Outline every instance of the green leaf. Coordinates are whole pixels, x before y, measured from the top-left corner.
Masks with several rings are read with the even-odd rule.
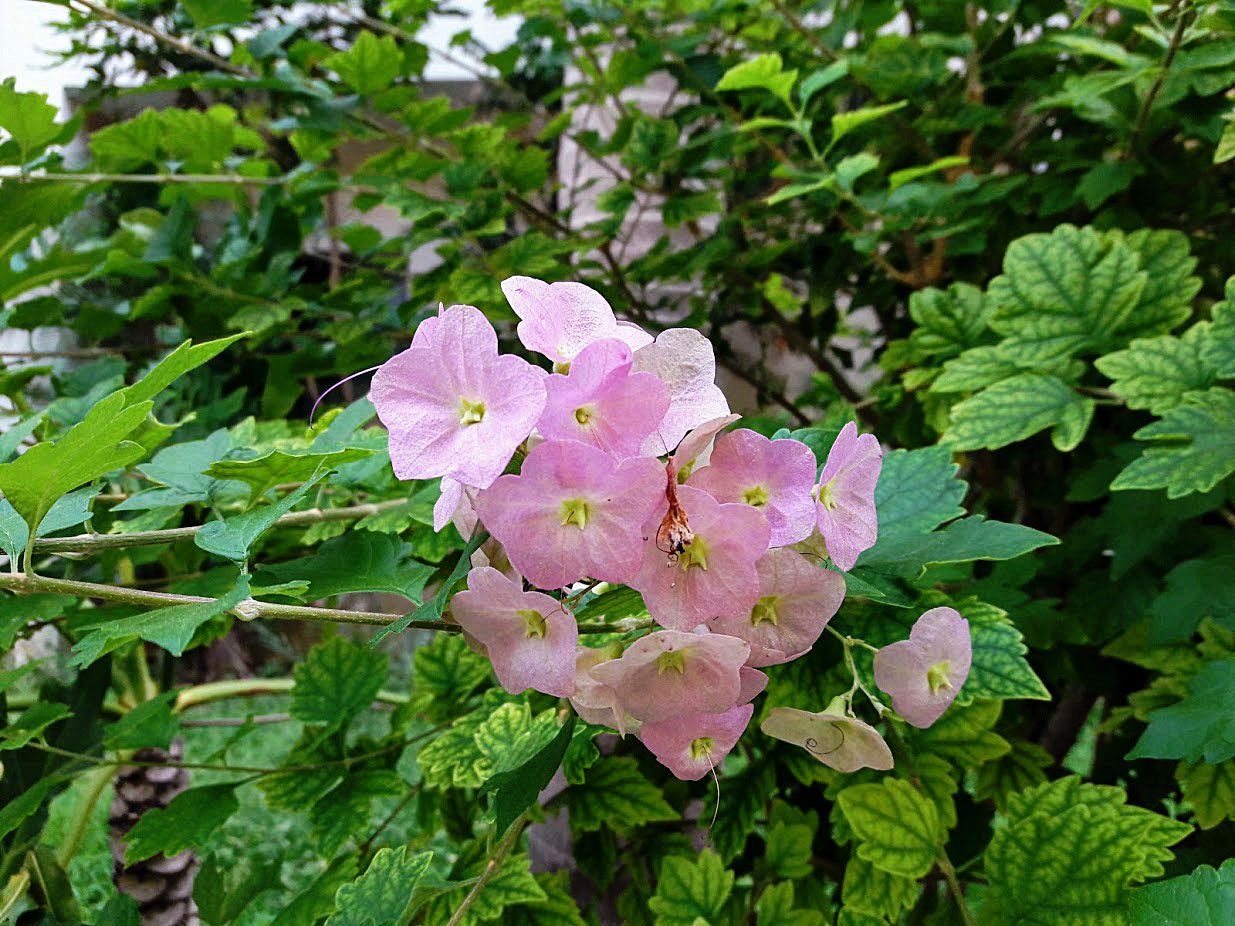
[[[1052,428],[1051,440],[1062,453],[1074,449],[1084,436],[1095,408],[1094,400],[1076,393],[1069,384],[1054,376],[1032,373],[1023,373],[995,384],[951,407],[951,422],[942,440],[958,451],[978,449],[996,449],[1022,440],[1046,428]]]
[[[647,610],[641,594],[634,589],[622,585],[610,589],[593,598],[575,612],[578,621],[615,621],[619,619],[647,615]]]
[[[645,823],[678,819],[679,815],[664,799],[659,789],[641,773],[635,760],[628,757],[610,757],[604,759],[589,769],[583,785],[572,785],[564,792],[573,828],[584,831],[595,830],[607,825],[623,833]]]
[[[534,755],[518,766],[494,775],[481,787],[481,794],[496,789],[494,804],[496,817],[494,835],[500,837],[518,817],[536,801],[541,791],[545,789],[561,765],[572,738],[577,717],[571,713],[554,738]]]
[[[353,716],[370,705],[387,678],[387,655],[336,636],[312,648],[304,660],[294,668],[295,685],[293,689],[290,712],[293,717],[306,723],[323,724],[328,732],[345,727]]]
[[[1211,617],[1225,627],[1235,627],[1235,585],[1230,581],[1235,572],[1235,554],[1186,560],[1173,567],[1165,576],[1165,588],[1149,605],[1150,628],[1149,642],[1154,645],[1184,641],[1192,637],[1197,628],[1206,617]]]
[[[915,879],[923,876],[932,868],[942,846],[945,833],[935,805],[908,782],[892,778],[886,778],[878,783],[854,785],[840,791],[837,801],[854,833],[861,841],[857,850],[859,856],[882,871]]]
[[[694,859],[671,855],[662,862],[656,893],[647,903],[655,917],[655,926],[696,926],[699,921],[710,924],[719,922],[735,880],[733,872],[726,870],[718,855],[710,850],[704,850]]]
[[[569,872],[563,870],[550,873],[537,873],[534,878],[545,894],[545,899],[508,906],[503,912],[501,926],[585,926],[585,921],[581,915],[579,905],[570,892]]]
[[[491,674],[488,660],[471,651],[461,635],[440,633],[429,644],[418,647],[413,654],[413,677],[412,692],[415,706],[428,714],[430,720],[437,722],[457,716],[466,698],[489,679]]]
[[[955,476],[958,468],[948,447],[936,446],[909,450],[898,450],[885,454],[875,492],[875,499],[881,542],[900,536],[930,532],[940,525],[966,514],[961,502],[966,492],[966,484]]]
[[[801,103],[804,108],[816,93],[847,75],[849,71],[848,61],[838,60],[806,76],[798,86],[798,95]]]
[[[1138,165],[1124,161],[1114,161],[1097,163],[1085,172],[1076,185],[1076,192],[1090,211],[1096,210],[1109,198],[1128,189],[1132,182],[1143,170]]]
[[[26,819],[38,811],[55,782],[50,778],[42,778],[34,783],[30,788],[0,808],[0,838],[4,838]]]
[[[984,560],[1008,560],[1039,548],[1059,544],[1058,538],[1023,525],[997,521],[988,521],[976,514],[953,522],[942,530],[927,533],[903,535],[896,534],[867,551],[860,557],[859,565],[883,572],[909,576],[919,574],[926,565]]]
[[[1042,364],[1078,353],[1103,352],[1119,345],[1119,333],[1136,322],[1132,316],[1148,283],[1148,274],[1140,268],[1138,253],[1122,241],[1093,230],[1064,224],[1047,234],[1037,233],[1024,236],[1010,243],[1003,261],[1004,274],[991,281],[987,296],[997,309],[990,323],[993,330],[1006,336],[1004,350],[1023,364]]]
[[[1225,163],[1235,158],[1235,122],[1228,122],[1224,127],[1214,152],[1213,164]]]
[[[34,158],[59,137],[65,127],[56,123],[57,108],[48,102],[45,95],[33,92],[19,92],[8,83],[0,83],[0,127],[12,137],[20,151],[20,163],[26,163]]]
[[[380,38],[366,30],[360,33],[348,51],[336,53],[324,59],[322,64],[337,73],[342,81],[355,92],[362,95],[372,95],[388,88],[401,73],[403,60],[396,41],[392,36],[384,35]]]
[[[449,576],[443,581],[435,595],[399,620],[377,631],[371,639],[371,645],[376,645],[388,635],[404,631],[414,620],[439,620],[456,584],[467,574],[471,567],[471,556],[488,537],[487,533],[478,527],[461,552]]]
[[[909,298],[909,313],[917,326],[907,341],[915,357],[952,357],[978,344],[987,327],[991,309],[982,291],[970,283],[955,283],[945,291],[930,287],[914,291]]]
[[[354,880],[357,874],[358,862],[354,855],[344,855],[336,859],[306,888],[298,894],[280,910],[269,926],[300,926],[305,923],[315,923],[323,917],[335,911],[335,898],[340,887]]]
[[[977,391],[1017,375],[1021,370],[1002,348],[995,346],[978,346],[965,351],[945,363],[940,374],[931,384],[929,391],[933,393],[949,393]]]
[[[340,537],[329,540],[310,556],[288,562],[259,567],[258,577],[269,584],[281,584],[303,580],[309,582],[304,598],[314,600],[352,592],[383,592],[402,596],[414,600],[419,598],[426,580],[433,574],[435,568],[415,561],[400,562],[406,547],[396,536],[366,531],[352,531]],[[260,595],[263,589],[257,586],[253,592]]]
[[[770,870],[777,878],[792,879],[807,877],[813,871],[812,860],[813,831],[807,824],[779,822],[768,831],[765,844],[764,860]]]
[[[1193,762],[1204,760],[1211,763],[1223,762],[1235,756],[1235,716],[1229,706],[1235,703],[1235,659],[1208,662],[1201,671],[1188,682],[1187,694],[1176,704],[1149,712],[1149,725],[1126,758],[1184,759]]]
[[[194,544],[201,549],[240,564],[247,563],[252,545],[284,515],[303,499],[311,489],[329,475],[329,471],[321,471],[277,502],[222,520],[207,523],[194,536]]]
[[[858,109],[833,115],[831,119],[831,139],[829,146],[833,145],[846,135],[865,124],[879,119],[908,105],[908,101],[903,101]]]
[[[130,710],[118,721],[104,727],[104,745],[109,749],[138,749],[146,747],[169,748],[172,738],[179,732],[179,719],[171,710],[177,693],[173,691],[160,694]]]
[[[825,918],[822,912],[809,909],[794,909],[794,884],[787,881],[768,885],[756,902],[757,926],[825,926]]]
[[[68,705],[52,702],[37,702],[25,710],[17,719],[0,729],[0,751],[18,749],[24,746],[34,739],[40,737],[49,726],[73,715]]]
[[[766,89],[782,101],[791,109],[790,94],[797,77],[797,70],[784,71],[782,58],[779,53],[772,52],[735,65],[727,70],[714,87],[715,91],[754,89],[759,88]]]
[[[867,914],[896,921],[901,911],[912,907],[919,894],[919,885],[915,879],[884,871],[867,861],[859,854],[850,857],[845,867],[842,889],[842,901],[845,907]]]
[[[1206,865],[1200,866],[1189,874],[1137,888],[1131,892],[1128,908],[1130,926],[1224,926],[1235,921],[1235,859],[1227,859],[1218,870]]]
[[[1198,262],[1191,256],[1188,236],[1179,231],[1140,229],[1128,235],[1123,241],[1138,254],[1141,270],[1147,274],[1147,282],[1133,311],[1118,333],[1121,338],[1146,337],[1164,333],[1189,318],[1192,313],[1192,301],[1201,288],[1201,278],[1191,275]],[[1118,236],[1118,232],[1107,232],[1108,236]]]
[[[898,170],[889,175],[889,190],[895,190],[905,184],[936,172],[949,169],[968,165],[970,159],[966,156],[952,155],[939,158],[926,165]]]
[[[486,884],[458,926],[477,926],[482,922],[496,919],[509,907],[544,901],[547,896],[529,870],[529,861],[526,855],[508,856],[497,873]],[[442,923],[455,911],[466,894],[465,887],[438,897],[430,908],[427,922]],[[479,875],[485,860],[483,856],[476,860],[478,864],[461,871],[456,867],[455,877]]]
[[[206,475],[219,480],[233,480],[242,482],[250,486],[250,500],[256,501],[280,484],[305,481],[322,469],[333,469],[345,464],[372,456],[376,451],[360,448],[349,448],[323,453],[302,452],[290,453],[277,449],[253,460],[224,460],[212,463],[206,470]]]
[[[264,861],[242,857],[227,864],[220,863],[216,855],[212,854],[202,864],[194,879],[193,898],[204,922],[216,926],[226,926],[235,922],[258,895],[278,884],[280,863],[278,859]]]
[[[1158,416],[1179,404],[1187,392],[1208,389],[1217,380],[1217,371],[1204,357],[1204,349],[1209,338],[1210,323],[1202,322],[1191,327],[1180,337],[1168,336],[1134,340],[1128,348],[1099,358],[1094,362],[1097,369],[1112,380],[1112,390],[1123,398],[1129,408],[1149,410]]]
[[[181,0],[182,4],[200,30],[219,25],[240,25],[248,23],[253,17],[252,0]]]
[[[70,664],[82,667],[89,665],[106,653],[132,639],[139,638],[156,644],[176,656],[181,655],[191,642],[198,628],[206,622],[229,612],[249,597],[248,579],[242,576],[226,595],[218,599],[173,606],[123,618],[109,620],[95,627],[73,646]]]
[[[327,921],[326,926],[406,926],[411,917],[413,894],[430,867],[433,857],[432,851],[412,853],[406,845],[396,850],[388,847],[377,851],[364,874],[351,883],[339,887],[335,901],[336,911]]]
[[[1002,706],[1000,701],[976,701],[967,707],[953,706],[928,729],[914,732],[914,737],[923,749],[962,766],[977,766],[1007,754],[1011,749],[1011,743],[992,731],[999,718]]]
[[[1055,763],[1052,756],[1036,744],[1017,739],[1011,742],[1011,750],[1001,757],[985,763],[978,769],[977,784],[975,796],[979,801],[991,799],[1000,810],[1004,809],[1009,795],[1044,783],[1047,779],[1043,769]]]
[[[188,848],[203,846],[239,807],[234,782],[193,788],[179,794],[164,808],[156,808],[146,811],[126,837],[125,861],[129,864],[146,859],[160,852],[170,857]]]
[[[752,763],[736,775],[726,776],[727,788],[723,789],[718,810],[715,791],[708,792],[705,797],[701,817],[710,820],[715,813],[715,821],[709,832],[711,844],[727,864],[743,854],[749,835],[755,831],[757,822],[766,812],[766,807],[777,792],[776,771],[772,763]]]
[[[1161,419],[1140,429],[1133,435],[1137,440],[1157,441],[1124,469],[1111,484],[1111,490],[1166,488],[1168,498],[1176,498],[1195,492],[1206,492],[1235,470],[1235,390],[1215,387],[1203,392],[1195,392],[1184,396],[1181,403],[1164,414]]]
[[[1202,829],[1210,829],[1227,819],[1235,819],[1235,758],[1220,763],[1196,762],[1181,762],[1176,771],[1184,799],[1191,805],[1197,825]]]
[[[1022,634],[1008,619],[1002,610],[985,605],[974,608],[962,607],[961,612],[970,623],[972,642],[972,663],[970,673],[958,696],[967,699],[976,698],[988,700],[1005,699],[1051,700],[1049,692],[1025,659],[1027,648],[1022,641]]]
[[[312,839],[317,852],[326,857],[333,856],[351,838],[369,832],[372,816],[372,803],[375,798],[401,796],[406,790],[402,780],[394,771],[386,769],[366,768],[349,773],[338,788],[331,791],[326,799],[317,801],[308,811]]]

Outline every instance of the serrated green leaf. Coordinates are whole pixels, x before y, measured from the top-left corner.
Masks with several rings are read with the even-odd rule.
[[[280,865],[279,860],[256,860],[242,857],[227,865],[220,863],[216,855],[212,854],[202,864],[194,878],[193,897],[203,922],[216,926],[234,923],[257,896],[277,883]]]
[[[405,926],[410,918],[414,892],[429,869],[433,856],[431,851],[412,853],[407,845],[397,849],[387,848],[379,849],[363,875],[352,882],[339,887],[335,899],[336,910],[327,921],[326,926]]]
[[[1038,530],[1018,524],[986,520],[980,516],[974,515],[953,522],[942,530],[916,534],[895,534],[862,554],[857,565],[880,572],[909,576],[920,573],[926,565],[984,560],[1008,560],[1039,548],[1059,544],[1059,539]]]
[[[219,25],[236,25],[248,23],[252,19],[253,13],[252,0],[181,0],[182,5],[193,19],[196,26],[202,30]]]
[[[795,891],[793,883],[787,881],[768,885],[761,894],[756,904],[757,926],[824,926],[825,922],[824,913],[810,909],[794,909]]]
[[[419,750],[417,758],[425,786],[440,790],[456,787],[479,787],[491,769],[491,763],[477,746],[475,734],[486,718],[488,710],[481,708],[459,718],[448,728]]]
[[[0,83],[0,127],[13,138],[21,152],[19,163],[27,163],[61,135],[65,127],[56,123],[57,107],[49,103],[45,95],[33,92],[20,92],[8,83]]]
[[[966,492],[965,483],[956,478],[957,467],[948,448],[937,446],[910,450],[898,450],[885,454],[875,494],[881,542],[898,536],[928,532],[966,513],[960,503]]]
[[[927,730],[913,732],[921,748],[943,758],[951,760],[962,766],[975,766],[1007,754],[1011,748],[1011,744],[993,731],[1001,712],[1002,704],[998,701],[977,701],[966,707],[953,706]]]
[[[1235,275],[1226,280],[1223,301],[1214,305],[1212,312],[1212,323],[1202,347],[1202,356],[1205,362],[1216,370],[1220,378],[1235,378]],[[0,452],[0,460],[4,454]]]
[[[625,586],[620,586],[615,588],[611,588],[589,601],[575,613],[578,621],[614,621],[624,618],[646,615],[647,610],[641,594],[635,589]]]
[[[738,64],[727,70],[714,87],[715,91],[754,89],[759,88],[766,89],[790,107],[790,94],[798,73],[796,69],[784,72],[782,59],[779,53],[772,52]]]
[[[916,757],[913,771],[915,783],[926,796],[934,803],[939,814],[940,821],[945,830],[953,828],[957,822],[957,815],[953,796],[960,786],[953,776],[951,764],[939,756],[930,754],[923,754]]]
[[[272,809],[299,813],[303,812],[331,792],[343,778],[343,768],[337,765],[330,765],[312,769],[282,772],[265,775],[258,781],[257,786],[262,793],[266,803]]]
[[[973,392],[993,385],[1021,373],[1021,368],[998,346],[980,346],[972,348],[949,360],[943,365],[942,372],[931,382],[930,393],[942,393]]]
[[[1027,648],[1023,642],[1021,633],[998,609],[990,609],[998,613],[979,613],[961,612],[970,621],[972,644],[972,662],[971,669],[958,697],[990,700],[1001,699],[1022,699],[1051,700],[1049,692],[1025,659]]]
[[[371,809],[373,800],[380,797],[400,796],[406,789],[398,775],[390,770],[369,768],[349,773],[336,790],[331,792],[328,799],[316,801],[308,812],[312,838],[317,852],[326,857],[335,855],[351,837],[368,832],[372,815]]]
[[[718,922],[733,887],[735,875],[726,869],[717,854],[706,849],[695,859],[673,856],[666,858],[662,864],[656,893],[649,901],[649,906],[655,917],[655,926],[695,926],[700,920],[709,924]]]
[[[179,719],[171,709],[176,696],[176,692],[166,692],[152,698],[129,711],[118,721],[104,727],[104,745],[110,749],[137,749],[145,747],[169,748],[172,738],[179,732]]]
[[[1235,626],[1235,588],[1230,579],[1235,573],[1235,554],[1185,560],[1172,568],[1165,577],[1165,588],[1149,605],[1150,630],[1148,642],[1153,645],[1185,641],[1193,636],[1197,628],[1207,616],[1224,626]]]
[[[191,788],[174,797],[166,808],[156,808],[146,811],[126,837],[125,861],[130,864],[160,853],[170,857],[188,848],[203,846],[240,806],[234,792],[236,784],[229,783]]]
[[[1131,892],[1128,908],[1130,926],[1224,926],[1235,921],[1235,859],[1227,859],[1218,870],[1206,865],[1200,866],[1189,874],[1138,888]]]
[[[247,563],[252,547],[261,536],[274,525],[276,521],[301,501],[314,486],[329,475],[329,471],[321,471],[279,501],[222,520],[206,523],[194,536],[194,543],[201,549],[240,564]]]
[[[545,789],[561,765],[567,750],[571,743],[577,717],[571,713],[554,738],[531,757],[517,766],[493,775],[482,787],[482,793],[495,789],[495,835],[500,837],[519,816],[536,801],[541,791]]]
[[[290,710],[292,716],[306,723],[323,724],[328,732],[345,727],[356,714],[369,706],[387,678],[387,655],[336,636],[312,648],[303,662],[294,668],[295,681]]]
[[[923,876],[932,868],[942,846],[945,833],[935,805],[908,782],[892,778],[886,778],[878,783],[855,785],[846,788],[838,794],[837,801],[847,821],[859,840],[858,855],[882,871],[915,879]]]
[[[136,493],[112,508],[113,511],[147,510],[158,507],[208,502],[219,488],[219,482],[204,474],[210,464],[223,458],[233,447],[232,435],[225,429],[219,429],[205,439],[177,443],[158,451],[150,461],[137,467],[138,471],[159,485]]]
[[[414,561],[404,561],[404,545],[397,537],[368,531],[354,531],[327,541],[309,557],[259,568],[257,576],[266,584],[278,584],[303,580],[309,581],[305,597],[314,600],[354,592],[385,592],[417,600],[421,595],[425,582],[435,571],[433,567]],[[253,592],[260,594],[264,590],[258,586]]]
[[[352,855],[345,855],[336,859],[306,888],[299,893],[281,910],[269,926],[300,926],[305,923],[315,923],[323,917],[335,911],[335,898],[339,889],[356,878],[359,861]]]
[[[403,60],[396,41],[392,36],[384,35],[379,38],[365,29],[358,35],[353,44],[346,52],[339,52],[325,58],[321,64],[336,72],[344,83],[355,92],[362,95],[371,95],[386,89],[401,74]]]
[[[316,473],[325,468],[331,469],[372,456],[376,451],[360,448],[348,448],[325,452],[289,452],[275,450],[253,460],[223,460],[210,464],[205,474],[217,480],[234,480],[250,486],[250,500],[255,502],[278,485],[299,482],[309,479]]]
[[[1024,439],[1046,428],[1052,428],[1052,441],[1058,449],[1065,452],[1075,448],[1085,434],[1094,409],[1094,400],[1076,393],[1070,385],[1057,377],[1033,373],[1023,373],[994,384],[952,407],[950,424],[942,440],[958,451],[977,449],[996,449]]]
[[[15,720],[0,729],[0,750],[10,750],[19,749],[41,735],[49,726],[73,715],[68,705],[52,702],[37,702],[24,710]]]
[[[431,643],[417,648],[413,656],[413,676],[412,693],[415,706],[426,712],[430,720],[437,722],[457,715],[465,699],[491,677],[489,662],[471,650],[462,636],[442,633],[435,636]]]
[[[449,576],[443,581],[435,595],[422,603],[418,607],[398,621],[379,630],[371,639],[371,645],[376,645],[388,635],[404,631],[413,620],[440,620],[443,612],[456,584],[464,577],[471,567],[471,556],[489,536],[486,532],[477,527],[460,554]]]
[[[488,881],[458,926],[473,926],[499,918],[508,908],[546,901],[547,895],[529,870],[529,861],[527,855],[513,855],[507,857],[496,874]],[[456,910],[467,892],[466,887],[440,896],[431,903],[427,920],[431,923],[444,923]],[[476,876],[486,862],[481,856],[476,864],[459,871],[457,865],[454,877]]]
[[[945,291],[930,286],[914,292],[909,297],[909,314],[917,325],[908,340],[915,357],[952,358],[977,345],[986,329],[991,312],[982,290],[968,283],[955,283]]]
[[[1201,288],[1201,279],[1191,275],[1198,261],[1191,256],[1188,236],[1177,230],[1140,229],[1124,237],[1125,244],[1138,254],[1140,267],[1147,275],[1147,282],[1130,316],[1117,332],[1121,338],[1146,337],[1164,333],[1187,319],[1192,313],[1192,301]],[[1107,232],[1109,237],[1119,233]]]
[[[908,105],[908,101],[903,100],[893,103],[861,108],[833,115],[831,119],[831,139],[829,144],[833,145],[846,135],[867,123],[877,120]]]
[[[1217,370],[1206,361],[1202,351],[1209,339],[1210,323],[1200,321],[1178,337],[1166,336],[1133,340],[1128,348],[1098,358],[1095,362],[1097,369],[1112,380],[1112,391],[1121,396],[1129,408],[1150,410],[1154,415],[1160,415],[1179,404],[1187,392],[1208,389],[1217,380]]]
[[[1184,759],[1191,762],[1203,760],[1212,763],[1223,762],[1235,756],[1235,716],[1229,708],[1235,701],[1235,659],[1208,662],[1197,675],[1188,682],[1187,693],[1179,703],[1150,712],[1148,726],[1134,747],[1127,755],[1127,759],[1148,758]]]
[[[678,815],[664,799],[659,789],[640,772],[634,759],[627,757],[610,757],[604,759],[588,770],[584,784],[570,786],[564,794],[573,827],[583,831],[594,830],[607,825],[621,832],[627,832],[645,823],[678,819]]]
[[[977,784],[975,796],[978,800],[993,800],[997,808],[1004,810],[1009,795],[1040,785],[1047,780],[1043,769],[1054,763],[1054,758],[1042,748],[1032,743],[1018,739],[1011,741],[1011,750],[1002,756],[987,762],[978,769]]]
[[[842,901],[845,906],[855,911],[895,921],[902,910],[910,908],[917,899],[920,887],[915,879],[881,870],[860,856],[855,854],[846,862],[842,887]]]
[[[812,845],[814,833],[809,826],[799,823],[788,823],[780,822],[771,827],[766,836],[764,855],[764,860],[771,872],[781,879],[793,879],[806,877],[813,871],[812,860]]]
[[[1235,758],[1218,763],[1198,762],[1181,762],[1175,771],[1184,799],[1191,805],[1197,825],[1202,829],[1210,829],[1227,819],[1235,819]]]
[[[1207,391],[1186,394],[1180,404],[1166,412],[1160,420],[1138,430],[1133,436],[1139,440],[1157,442],[1124,469],[1111,484],[1111,490],[1166,488],[1168,498],[1177,498],[1195,492],[1206,492],[1235,470],[1235,391],[1215,386]]]
[[[241,576],[231,590],[221,598],[181,605],[177,605],[127,617],[109,620],[94,628],[73,646],[70,664],[83,667],[91,664],[101,656],[128,641],[137,638],[156,644],[176,656],[181,655],[191,642],[198,628],[212,619],[227,613],[250,597],[247,577]]]

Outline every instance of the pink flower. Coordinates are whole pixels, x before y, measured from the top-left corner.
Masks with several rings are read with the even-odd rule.
[[[745,664],[740,670],[740,686],[737,704],[741,705],[749,703],[766,688],[769,680],[767,674]]]
[[[440,485],[440,493],[433,510],[433,524],[435,532],[442,530],[447,523],[454,523],[461,536],[465,538],[470,536],[478,521],[474,506],[478,490],[470,486],[466,486],[449,476],[443,476]]]
[[[811,648],[842,603],[845,593],[845,581],[839,574],[818,566],[800,554],[788,549],[771,549],[759,560],[756,566],[760,582],[759,597],[752,609],[742,615],[719,618],[708,625],[713,631],[742,638],[751,644],[750,666],[765,666],[783,663],[802,655]]]
[[[526,348],[544,355],[556,363],[569,363],[588,345],[595,341],[608,338],[618,339],[635,351],[651,343],[652,337],[632,323],[619,324],[608,302],[596,291],[579,282],[561,282],[550,284],[527,276],[513,276],[501,282],[501,288],[513,310],[521,320],[517,327],[517,334]]]
[[[546,589],[561,588],[586,576],[623,584],[639,571],[643,554],[641,528],[664,497],[664,472],[655,458],[631,458],[619,463],[599,449],[574,441],[547,441],[527,455],[520,474],[503,476],[478,496],[477,509],[487,530],[506,546],[512,564],[533,584]]]
[[[753,706],[746,704],[721,713],[681,715],[661,722],[644,724],[639,732],[639,738],[661,763],[671,770],[676,777],[683,780],[698,780],[718,765],[737,743],[753,714]]]
[[[593,677],[591,670],[596,666],[616,660],[621,654],[621,646],[616,644],[611,646],[596,648],[579,645],[576,652],[576,685],[570,700],[577,714],[588,723],[607,726],[617,729],[622,735],[639,730],[640,722],[622,709],[617,693],[612,688]]]
[[[708,494],[688,485],[677,488],[677,495],[694,537],[679,554],[658,547],[657,525],[668,506],[662,494],[656,514],[645,533],[646,539],[641,571],[626,583],[642,593],[652,617],[662,626],[683,631],[720,616],[747,616],[759,597],[759,581],[754,563],[767,551],[769,531],[766,518],[757,510],[745,504],[720,504]]]
[[[736,705],[742,687],[740,670],[749,654],[749,645],[737,638],[716,634],[696,634],[667,630],[651,634],[636,641],[617,659],[594,666],[590,671],[591,676],[617,693],[622,709],[645,723],[666,721],[684,714],[725,712]]]
[[[655,373],[669,388],[670,407],[655,433],[643,442],[644,455],[660,455],[670,452],[690,429],[729,414],[729,406],[722,391],[715,384],[716,367],[712,345],[706,337],[695,329],[675,328],[662,331],[653,343],[636,351],[633,364],[634,371]]]
[[[783,546],[800,541],[809,536],[815,525],[817,517],[811,493],[815,483],[816,461],[813,453],[805,444],[792,440],[771,440],[747,429],[740,429],[724,435],[717,441],[708,465],[693,472],[686,484],[705,490],[718,501],[744,503],[760,509],[769,521],[771,546]]]
[[[853,772],[861,768],[887,770],[893,767],[892,752],[874,727],[844,713],[839,699],[835,699],[824,712],[815,713],[784,707],[773,708],[761,725],[762,732],[770,736],[801,747],[822,763],[843,773]]]
[[[874,496],[875,488],[881,469],[881,449],[877,439],[870,434],[858,436],[856,425],[849,421],[836,438],[820,475],[820,483],[816,490],[818,523],[832,561],[842,570],[852,569],[861,553],[875,544],[877,537],[877,519]]]
[[[737,414],[729,414],[701,424],[692,429],[679,443],[673,453],[673,463],[679,479],[684,481],[695,468],[707,466],[713,451],[713,443],[718,434],[730,424],[742,418]]]
[[[389,429],[389,448],[394,472],[401,480],[449,476],[465,484],[485,488],[502,472],[517,446],[527,437],[545,404],[544,373],[516,356],[498,356],[496,332],[480,311],[470,306],[452,306],[439,316],[424,346],[413,346],[385,362],[374,375],[370,395],[382,423]]]
[[[495,569],[484,567],[469,571],[466,590],[456,594],[451,601],[451,613],[462,628],[485,645],[499,682],[509,693],[516,694],[528,688],[557,696],[569,696],[574,692],[576,679],[575,650],[578,634],[576,621],[559,601],[539,592],[526,592]]]
[[[650,373],[631,373],[633,353],[627,345],[614,339],[604,339],[588,345],[577,355],[566,375],[556,374],[546,379],[547,401],[537,427],[547,440],[576,440],[596,447],[620,459],[640,455],[640,445],[658,426],[669,406],[668,390],[658,377]]]
[[[876,685],[891,696],[894,709],[910,724],[922,728],[930,727],[947,709],[968,677],[972,658],[972,646],[968,622],[952,607],[939,607],[925,611],[912,627],[909,639],[885,646],[875,655],[873,667]]]

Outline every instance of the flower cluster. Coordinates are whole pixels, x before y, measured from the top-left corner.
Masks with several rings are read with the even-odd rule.
[[[481,522],[493,539],[450,604],[452,619],[485,648],[501,685],[514,694],[529,688],[570,699],[583,719],[636,734],[663,764],[684,780],[704,776],[732,749],[753,716],[751,701],[768,682],[761,668],[791,661],[810,650],[842,603],[845,579],[799,550],[823,549],[836,568],[848,570],[877,539],[874,488],[882,465],[878,440],[846,424],[818,474],[814,453],[798,440],[772,440],[747,429],[721,433],[736,420],[716,382],[712,344],[698,331],[678,327],[653,336],[615,316],[606,299],[585,285],[514,277],[502,283],[523,347],[548,359],[552,372],[499,350],[496,330],[474,306],[453,305],[419,325],[410,348],[377,369],[370,396],[388,432],[391,462],[400,479],[442,478],[435,528],[452,520],[466,536]],[[875,660],[876,679],[908,721],[931,721],[946,707],[968,670],[968,661],[951,652],[956,625],[941,621],[916,627],[910,640],[886,648]],[[568,601],[571,589],[584,582],[625,584],[640,592],[657,629],[622,648],[583,647]],[[802,722],[780,715],[763,729],[817,752],[800,733],[831,720]]]

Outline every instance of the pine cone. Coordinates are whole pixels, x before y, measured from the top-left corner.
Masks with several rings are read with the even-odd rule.
[[[172,767],[126,766],[119,769],[115,782],[115,794],[110,813],[110,843],[114,864],[113,879],[120,891],[132,897],[138,902],[143,926],[201,926],[192,895],[199,860],[189,848],[170,858],[160,854],[128,866],[124,865],[125,837],[146,810],[166,807],[175,796],[186,789],[189,783],[188,770]],[[142,749],[133,755],[133,760],[147,762],[179,761],[183,755],[183,744],[176,740],[169,751],[151,748]]]

